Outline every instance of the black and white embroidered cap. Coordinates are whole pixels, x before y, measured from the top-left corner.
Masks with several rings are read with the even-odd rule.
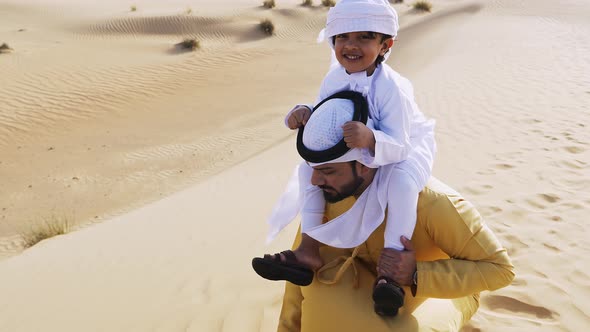
[[[310,117],[305,126],[299,129],[297,140],[297,149],[302,158],[308,162],[312,167],[320,165],[328,162],[333,163],[357,160],[362,162],[362,151],[357,148],[351,149],[347,147],[344,140],[342,126],[349,121],[357,121],[367,124],[368,118],[368,105],[366,100],[361,93],[350,91],[343,91],[334,94],[325,99],[315,106]]]

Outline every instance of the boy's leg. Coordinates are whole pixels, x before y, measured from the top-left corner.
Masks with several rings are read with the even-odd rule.
[[[393,168],[388,187],[388,197],[387,220],[385,228],[384,251],[391,250],[395,250],[400,251],[405,249],[401,241],[401,237],[411,238],[416,223],[418,195],[421,189],[411,175],[405,170],[398,168]],[[377,268],[378,276],[375,286],[373,297],[375,304],[375,310],[378,314],[390,316],[397,314],[397,309],[403,305],[404,291],[393,279],[393,262],[388,261],[387,255],[381,255]]]
[[[315,186],[309,185],[305,190],[302,210],[301,215],[301,224],[302,240],[298,248],[293,251],[298,261],[315,271],[320,268],[323,264],[319,254],[319,242],[305,233],[309,230],[322,224],[325,208],[325,201],[322,190]],[[310,178],[308,182],[312,182]]]
[[[385,226],[384,247],[400,251],[404,250],[404,246],[401,241],[402,236],[411,239],[416,224],[418,196],[423,187],[419,187],[412,175],[405,170],[397,168],[393,168],[389,183],[388,194],[388,199],[387,222]]]
[[[312,169],[306,164],[302,164],[299,168],[300,195],[303,196],[303,202],[301,210],[301,229],[302,235],[300,245],[294,251],[288,250],[272,255],[265,255],[263,259],[258,257],[253,259],[252,264],[255,271],[261,276],[267,279],[274,280],[287,280],[302,286],[312,282],[313,272],[321,267],[323,263],[319,254],[319,242],[306,234],[306,231],[322,224],[325,207],[325,200],[321,189],[311,185],[311,179]]]

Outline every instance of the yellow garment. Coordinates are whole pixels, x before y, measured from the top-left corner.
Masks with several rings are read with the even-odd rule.
[[[477,312],[479,304],[479,291],[494,290],[509,285],[514,278],[513,267],[505,249],[501,245],[493,233],[483,222],[482,218],[475,208],[458,194],[440,182],[433,180],[419,195],[417,223],[411,240],[416,251],[418,278],[416,297],[412,296],[410,289],[406,287],[405,304],[396,318],[382,318],[374,313],[371,295],[376,274],[376,263],[383,247],[384,223],[373,233],[365,243],[354,249],[341,249],[324,246],[319,250],[323,260],[327,263],[316,275],[312,284],[304,288],[287,282],[278,329],[279,332],[293,331],[312,332],[335,331],[343,332],[372,331],[416,331],[421,330],[456,331]],[[327,220],[331,220],[346,211],[355,202],[353,197],[327,206],[325,214]],[[301,237],[298,233],[294,246],[298,245]]]

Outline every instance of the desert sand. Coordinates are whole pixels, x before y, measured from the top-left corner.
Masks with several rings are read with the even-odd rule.
[[[298,160],[293,133],[283,126],[283,116],[295,103],[312,103],[331,59],[328,46],[314,42],[325,21],[326,9],[318,2],[311,8],[300,6],[299,0],[279,1],[273,10],[261,8],[262,1],[238,0],[135,1],[0,0],[0,42],[13,48],[0,56],[0,331],[275,331],[284,285],[259,279],[250,267],[250,258],[289,247],[297,226],[294,222],[269,246],[265,246],[266,219]],[[434,0],[432,13],[418,13],[410,7],[411,2],[393,5],[400,14],[402,29],[388,63],[413,82],[419,107],[437,122],[438,153],[433,174],[455,188],[476,205],[512,256],[517,276],[510,287],[482,294],[481,308],[464,331],[586,331],[590,325],[590,232],[586,220],[590,207],[590,110],[590,20],[590,3],[584,0],[496,0],[492,1]],[[74,230],[24,250],[22,234],[35,224],[55,217],[67,219]],[[201,48],[188,53],[173,46],[185,38],[196,38]],[[262,18],[270,18],[277,29],[271,38],[259,31],[258,24]]]

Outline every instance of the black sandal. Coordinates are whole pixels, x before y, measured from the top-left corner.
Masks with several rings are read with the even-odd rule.
[[[300,286],[306,286],[312,283],[314,275],[314,271],[310,269],[298,262],[294,253],[290,250],[287,250],[273,255],[267,254],[262,258],[258,257],[252,259],[252,266],[256,273],[262,277],[269,280],[285,280]],[[281,261],[281,254],[285,255],[285,261]]]
[[[402,287],[389,277],[383,276],[379,276],[374,283],[373,295],[372,296],[374,303],[374,309],[377,314],[383,316],[395,316],[398,314],[398,310],[404,305],[405,292]],[[387,283],[379,283],[380,280],[385,280]]]

